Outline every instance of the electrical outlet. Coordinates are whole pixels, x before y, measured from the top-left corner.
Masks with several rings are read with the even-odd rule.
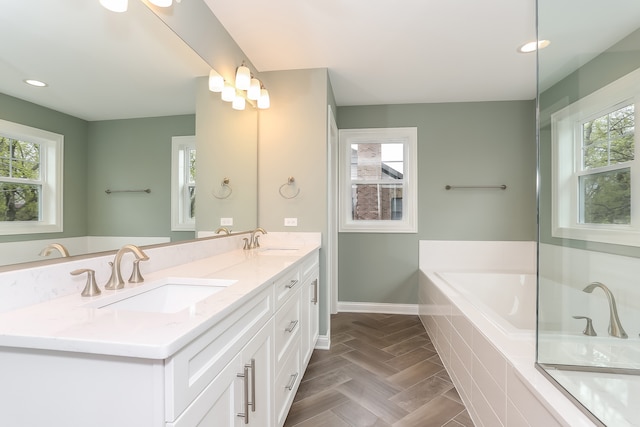
[[[284,226],[292,227],[296,227],[297,225],[297,218],[284,218]]]
[[[232,226],[233,224],[233,218],[220,218],[220,225],[223,226]]]

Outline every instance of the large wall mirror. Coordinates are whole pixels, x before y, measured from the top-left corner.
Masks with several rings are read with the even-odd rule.
[[[622,0],[599,2],[539,0],[538,4],[539,38],[551,40],[550,46],[539,51],[539,169],[539,225],[540,229],[537,361],[541,370],[599,425],[640,425],[637,396],[640,361],[638,350],[640,327],[640,288],[636,280],[640,267],[640,145],[635,126],[640,119],[640,3]]]
[[[187,240],[214,230],[220,225],[220,218],[233,218],[233,232],[256,227],[256,180],[257,112],[250,108],[239,113],[207,90],[206,79],[211,67],[141,1],[130,1],[127,13],[114,13],[103,8],[97,0],[71,0],[63,2],[34,0],[27,2],[3,2],[0,26],[12,42],[0,44],[0,120],[63,136],[63,157],[60,168],[63,178],[63,231],[50,233],[18,233],[10,231],[0,235],[0,265],[47,259],[61,255],[55,251],[47,258],[40,255],[40,249],[52,242],[65,242],[71,256],[114,249],[125,243],[146,244]],[[172,230],[171,211],[172,137],[196,135],[197,130],[201,133],[196,142],[196,224],[192,230]],[[230,176],[233,194],[223,200],[215,197],[223,179]],[[46,82],[47,87],[36,87],[25,84],[26,78]],[[4,165],[18,161],[0,150]]]

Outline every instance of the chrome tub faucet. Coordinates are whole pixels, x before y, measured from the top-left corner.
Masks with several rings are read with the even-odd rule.
[[[593,282],[583,289],[583,292],[592,293],[594,289],[599,288],[603,290],[607,298],[610,312],[610,319],[608,331],[609,335],[620,338],[629,338],[622,326],[618,316],[617,307],[614,296],[607,286],[599,282]]]

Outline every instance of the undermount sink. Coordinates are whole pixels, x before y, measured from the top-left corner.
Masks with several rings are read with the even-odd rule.
[[[271,247],[273,248],[266,247],[268,248],[263,248],[260,250],[260,254],[264,255],[283,256],[292,255],[296,255],[299,250],[300,249],[294,248],[285,248]]]
[[[179,278],[168,278],[139,288],[133,289],[125,294],[118,294],[98,300],[87,305],[87,307],[102,309],[160,313],[175,313],[191,306],[224,289],[237,281],[234,280],[206,279]]]

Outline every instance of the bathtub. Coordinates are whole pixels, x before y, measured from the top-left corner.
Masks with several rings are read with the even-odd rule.
[[[555,426],[592,427],[596,424],[535,368],[536,278],[534,274],[498,271],[430,271],[421,269],[419,275],[419,315],[475,425],[489,427],[520,427]]]
[[[535,315],[536,299],[536,276],[532,274],[524,274],[493,272],[472,273],[468,272],[437,272],[436,274],[441,278],[459,294],[470,302],[486,317],[504,333],[510,336],[530,338],[535,333],[536,323]]]

